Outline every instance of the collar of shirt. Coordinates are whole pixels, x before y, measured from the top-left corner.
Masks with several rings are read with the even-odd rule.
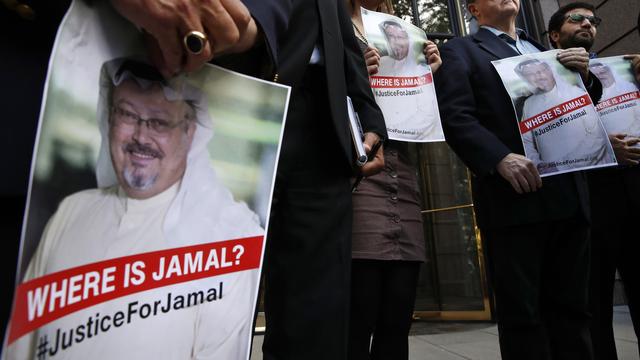
[[[527,40],[528,36],[524,30],[516,28],[516,39],[511,38],[509,35],[502,31],[487,25],[482,25],[481,28],[487,29],[495,35],[500,38],[504,41],[517,52],[522,55],[525,54],[531,54],[538,53],[541,51]],[[507,40],[503,37],[506,36]],[[509,38],[512,41],[508,41]]]
[[[309,60],[309,64],[322,65],[324,65],[324,55],[322,49],[318,43],[314,47],[313,51]]]
[[[411,60],[411,56],[408,56],[403,59],[399,60],[389,57],[389,61],[388,62],[394,70],[398,70],[403,68],[408,65],[410,65],[409,61],[416,61],[412,59]],[[404,76],[408,74],[399,73],[398,76]]]
[[[181,180],[177,182],[162,192],[147,199],[136,199],[128,197],[125,192],[121,187],[118,187],[118,196],[121,200],[126,213],[139,212],[144,212],[151,208],[158,208],[170,204],[177,194],[180,187]]]
[[[561,97],[558,93],[558,88],[557,83],[550,91],[537,93],[535,98],[544,103],[557,103],[557,100]]]

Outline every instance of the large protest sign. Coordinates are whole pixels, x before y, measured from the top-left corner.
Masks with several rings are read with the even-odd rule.
[[[616,165],[616,160],[605,130],[578,73],[571,72],[556,60],[558,49],[545,52],[492,61],[513,103],[526,157],[533,161],[541,175],[545,176],[586,169]]]
[[[16,293],[2,356],[7,359],[248,359],[262,257],[275,169],[290,89],[208,65],[199,72],[166,81],[146,59],[141,33],[112,10],[108,2],[95,2],[91,8],[83,1],[73,2],[59,30],[50,63],[35,150],[21,246]]]
[[[603,95],[596,107],[601,117],[604,126],[609,134],[622,134],[628,137],[633,137],[640,138],[640,86],[635,80],[630,60],[626,60],[623,56],[616,56],[612,57],[594,59],[590,60],[590,69],[599,79],[603,86]],[[640,146],[640,143],[635,145]]]
[[[391,15],[370,11],[362,8],[362,14],[365,33],[370,46],[377,48],[381,56],[379,72],[369,78],[376,100],[384,115],[388,133],[390,139],[405,141],[421,142],[444,141],[444,136],[440,119],[432,73],[423,53],[424,44],[427,40],[425,32],[419,28]]]

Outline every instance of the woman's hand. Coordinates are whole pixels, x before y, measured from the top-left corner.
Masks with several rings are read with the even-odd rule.
[[[438,69],[442,63],[439,51],[436,44],[432,41],[428,40],[425,44],[423,51],[427,62],[430,66],[433,73],[435,73]]]
[[[378,51],[376,48],[369,46],[365,52],[364,55],[365,60],[369,76],[377,74],[380,64],[380,56]]]

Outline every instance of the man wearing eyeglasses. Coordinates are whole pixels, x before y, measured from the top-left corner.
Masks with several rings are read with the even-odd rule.
[[[443,64],[435,78],[441,117],[447,142],[474,174],[472,178],[474,205],[486,252],[490,278],[495,297],[501,355],[503,360],[591,360],[592,356],[588,324],[587,295],[589,257],[587,187],[583,173],[568,173],[541,178],[533,162],[526,158],[512,103],[491,61],[526,54],[538,53],[547,50],[516,27],[516,18],[520,9],[520,0],[468,0],[468,10],[477,20],[480,28],[476,34],[450,40],[441,49]],[[588,54],[584,49],[572,48],[558,53],[558,61],[568,68],[580,73],[592,98],[598,100],[602,91],[600,82],[588,72]]]
[[[593,5],[581,2],[573,2],[562,7],[550,18],[548,31],[550,43],[556,48],[581,47],[588,51],[591,49],[597,32],[597,28],[601,22],[601,18],[594,15],[595,8]]]
[[[640,270],[637,264],[637,255],[640,251],[640,237],[634,226],[640,204],[640,153],[639,138],[633,134],[620,132],[608,135],[620,166],[616,168],[593,170],[588,173],[589,191],[591,206],[591,244],[592,248],[591,265],[590,310],[593,316],[591,330],[591,335],[596,359],[613,360],[618,359],[612,324],[613,316],[613,292],[616,270],[620,273],[623,283],[636,336],[640,333]],[[596,38],[597,28],[601,21],[595,14],[594,5],[577,1],[560,8],[550,19],[548,28],[549,38],[554,47],[561,49],[578,46],[590,50]],[[612,86],[613,75],[602,67],[595,66],[593,72],[603,78],[604,91]],[[640,55],[626,56],[632,63],[636,79],[640,80]],[[633,112],[626,112],[627,116],[633,116]]]
[[[135,254],[260,235],[264,233],[255,214],[243,203],[236,202],[229,191],[217,179],[211,167],[207,145],[212,135],[212,124],[204,94],[198,89],[177,78],[168,83],[155,68],[135,60],[117,59],[103,64],[98,112],[98,118],[102,141],[96,169],[98,189],[84,190],[66,197],[48,223],[24,277],[25,281],[74,267]],[[7,348],[7,360],[57,357],[79,359],[246,359],[254,306],[253,302],[257,272],[242,271],[158,288],[100,303],[59,318],[18,339]],[[200,291],[207,293],[207,301],[187,300],[187,305],[178,305],[180,295],[188,299]],[[143,312],[145,304],[155,304],[151,317]],[[126,323],[116,319],[118,313],[127,315]],[[211,289],[215,289],[215,301],[210,299]],[[43,338],[48,342],[41,353]]]

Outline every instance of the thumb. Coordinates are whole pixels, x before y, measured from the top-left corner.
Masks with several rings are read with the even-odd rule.
[[[634,145],[640,142],[640,138],[638,138],[634,137],[627,140],[626,143],[629,146]]]

